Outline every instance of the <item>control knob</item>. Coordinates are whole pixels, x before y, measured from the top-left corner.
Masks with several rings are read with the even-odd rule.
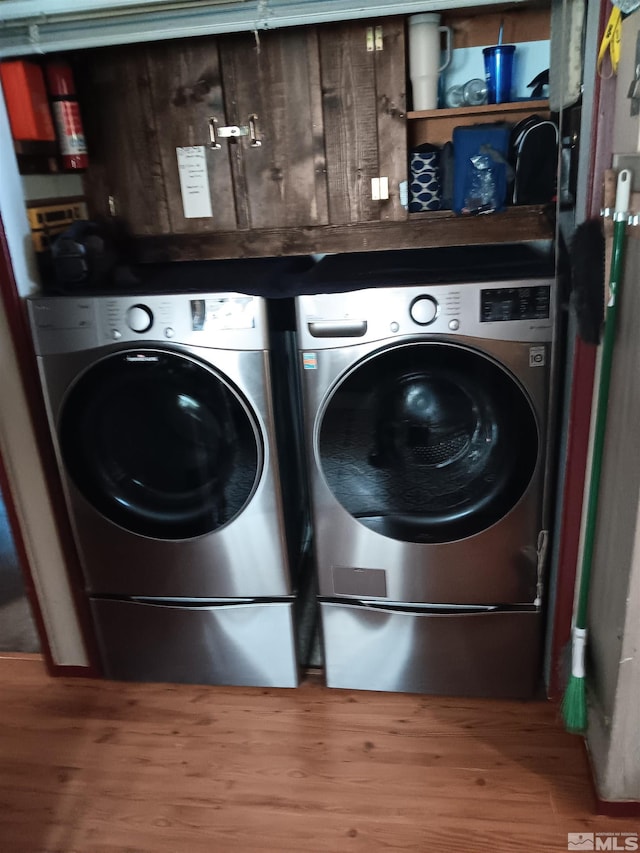
[[[434,322],[438,313],[438,302],[434,297],[427,295],[422,295],[415,298],[411,304],[409,310],[410,315],[412,320],[419,325],[426,326]]]
[[[137,304],[132,306],[127,310],[126,319],[128,327],[134,332],[141,333],[148,331],[151,327],[153,323],[153,313],[148,307],[142,304]]]

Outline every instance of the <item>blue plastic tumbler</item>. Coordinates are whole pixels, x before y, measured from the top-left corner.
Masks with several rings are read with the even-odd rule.
[[[513,63],[516,46],[512,45],[496,45],[484,48],[483,52],[485,68],[485,75],[487,86],[488,103],[495,104],[511,102],[512,98],[511,90],[512,84]]]

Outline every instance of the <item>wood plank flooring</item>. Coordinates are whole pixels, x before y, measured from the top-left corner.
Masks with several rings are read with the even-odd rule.
[[[596,816],[582,739],[564,733],[555,706],[542,702],[524,703],[331,690],[309,680],[298,690],[123,684],[81,679],[50,679],[37,656],[0,659],[0,853],[226,853],[232,851],[367,853],[378,851],[506,851],[566,851],[568,832],[634,831],[633,821]]]

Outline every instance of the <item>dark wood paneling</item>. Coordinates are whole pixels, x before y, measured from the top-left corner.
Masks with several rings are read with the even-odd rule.
[[[298,255],[323,252],[328,253],[435,247],[446,245],[458,245],[497,244],[507,242],[522,242],[552,239],[554,234],[553,224],[542,207],[513,207],[502,213],[477,217],[458,217],[449,212],[412,216],[408,221],[299,228],[265,229],[243,232],[175,236],[159,238],[140,238],[136,243],[141,262],[156,262],[204,259]]]
[[[198,233],[204,231],[236,229],[236,211],[228,145],[224,142],[220,150],[212,150],[209,145],[209,119],[215,116],[221,125],[228,123],[224,107],[217,39],[206,38],[164,43],[148,47],[148,72],[151,83],[153,108],[157,125],[163,179],[169,208],[170,230],[174,233]],[[205,146],[208,178],[213,214],[211,218],[185,218],[177,162],[176,147]]]
[[[377,111],[374,53],[366,50],[366,23],[356,22],[322,27],[319,31],[320,43],[322,86],[329,199],[329,222],[335,224],[372,221],[380,218],[380,204],[371,200],[371,179],[381,175],[378,168]]]
[[[230,164],[236,208],[237,225],[239,229],[246,229],[251,228],[249,198],[249,192],[244,164],[243,150],[240,145],[223,141],[219,142],[228,155]],[[223,124],[241,124],[235,95],[239,84],[236,77],[238,68],[237,64],[233,61],[233,54],[228,40],[223,40],[219,48],[221,61],[224,65],[224,78],[223,85],[225,94],[226,120]]]
[[[116,214],[124,218],[135,235],[167,233],[171,230],[165,192],[164,177],[158,145],[157,126],[151,102],[151,94],[145,47],[129,47],[94,52],[84,57],[80,73],[75,76],[79,83],[81,106],[87,137],[90,165],[85,177],[85,188],[90,214],[108,216],[110,212],[109,197],[113,198]]]
[[[222,46],[222,68],[229,123],[247,126],[249,115],[256,114],[261,147],[252,148],[248,136],[222,145],[237,148],[236,168],[239,172],[236,188],[237,195],[245,195],[250,227],[315,225],[328,222],[325,180],[317,181],[318,173],[323,178],[324,162],[321,116],[321,94],[317,81],[319,77],[319,53],[313,29],[301,29],[237,35],[224,40]]]
[[[497,44],[501,24],[503,24],[503,43],[517,43],[546,40],[550,39],[550,17],[548,7],[539,8],[513,8],[508,10],[508,15],[504,11],[491,11],[478,14],[475,10],[471,15],[468,8],[452,12],[445,12],[442,17],[442,24],[451,26],[453,30],[453,48],[465,48]]]
[[[389,200],[380,204],[380,219],[385,220],[406,220],[407,212],[400,202],[399,184],[407,179],[408,168],[406,118],[406,74],[404,58],[405,54],[405,26],[403,18],[393,18],[382,21],[383,35],[383,50],[374,52],[376,85],[379,170],[381,176],[387,176],[389,180]]]
[[[318,212],[318,223],[329,223],[327,173],[327,160],[326,156],[320,54],[318,28],[308,28],[307,33],[307,47],[310,59],[308,67],[309,73],[309,100],[311,109],[310,114],[315,176],[315,195]]]

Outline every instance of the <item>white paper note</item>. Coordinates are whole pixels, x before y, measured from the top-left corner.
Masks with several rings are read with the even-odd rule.
[[[194,218],[213,217],[206,159],[206,151],[204,146],[192,146],[190,147],[178,147],[176,150],[183,207],[185,218]]]

